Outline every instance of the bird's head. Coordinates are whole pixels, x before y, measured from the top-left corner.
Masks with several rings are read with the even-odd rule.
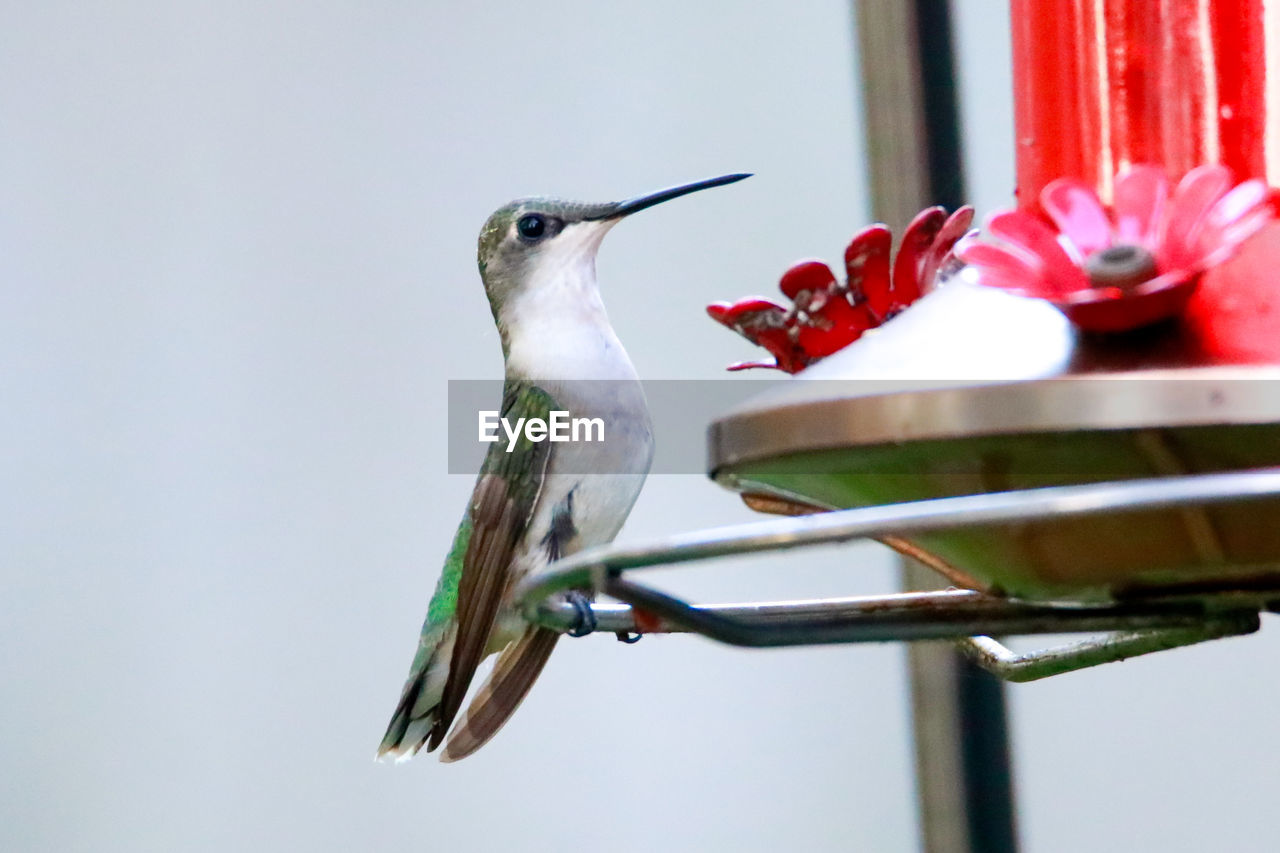
[[[675,187],[619,202],[587,203],[542,197],[519,199],[500,208],[491,215],[481,230],[478,243],[478,263],[493,313],[501,328],[505,307],[520,298],[537,295],[535,291],[562,283],[569,276],[586,271],[593,282],[595,256],[604,235],[622,218],[651,206],[692,192],[736,182],[750,175],[738,173],[722,176]]]

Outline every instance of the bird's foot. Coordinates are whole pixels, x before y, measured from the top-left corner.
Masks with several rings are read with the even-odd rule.
[[[587,636],[596,630],[598,622],[591,605],[590,600],[582,593],[575,590],[567,592],[566,598],[575,611],[576,619],[572,628],[567,632],[569,636],[577,638]]]
[[[644,634],[638,632],[620,631],[616,631],[615,635],[618,641],[628,644],[634,644],[640,641]]]

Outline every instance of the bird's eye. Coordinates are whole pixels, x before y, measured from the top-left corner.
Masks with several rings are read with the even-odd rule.
[[[517,229],[520,235],[529,240],[536,240],[542,237],[546,231],[546,220],[542,215],[536,214],[527,214],[519,219],[517,223]]]

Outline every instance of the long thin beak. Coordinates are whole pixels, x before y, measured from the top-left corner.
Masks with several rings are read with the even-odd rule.
[[[602,206],[599,212],[584,218],[589,221],[620,218],[663,202],[700,190],[731,184],[751,176],[751,173],[734,173],[666,189],[657,192],[615,203]]]

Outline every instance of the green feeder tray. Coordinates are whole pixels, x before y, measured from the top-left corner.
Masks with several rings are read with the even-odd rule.
[[[1280,466],[1280,367],[1187,364],[1167,331],[1123,343],[1079,335],[1049,305],[957,284],[936,292],[888,326],[711,424],[710,467],[713,478],[765,511],[800,512],[884,505],[956,496]],[[882,540],[936,568],[958,585],[1027,600],[1093,602],[1178,593],[1280,590],[1280,500],[1207,504],[967,527]],[[964,333],[966,313],[981,312],[988,330],[993,310],[1006,316],[1016,345]],[[941,365],[927,363],[940,352],[958,354]],[[924,382],[911,378],[933,372],[949,378]],[[985,381],[960,377],[987,374]]]

